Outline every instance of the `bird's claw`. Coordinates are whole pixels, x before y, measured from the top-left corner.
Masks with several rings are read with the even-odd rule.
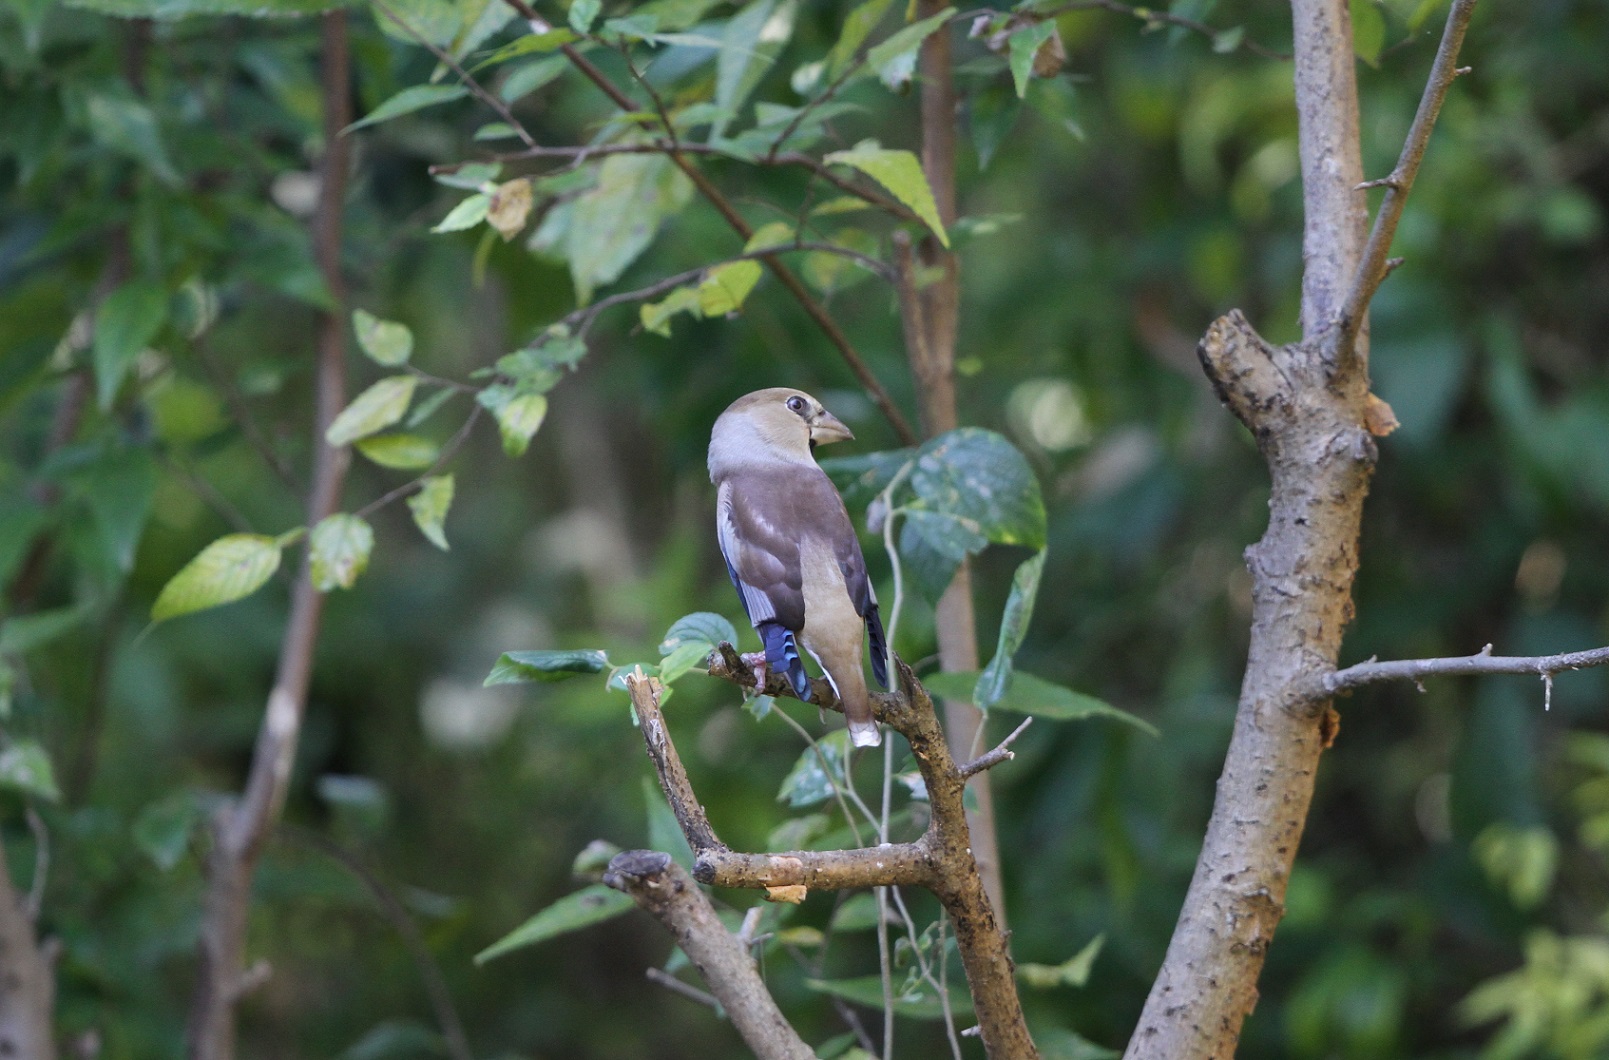
[[[756,681],[756,691],[763,694],[767,683],[767,661],[764,652],[758,653],[744,653],[740,657],[745,664],[750,667],[754,674]]]

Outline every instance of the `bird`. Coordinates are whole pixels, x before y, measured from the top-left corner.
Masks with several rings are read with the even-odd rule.
[[[708,456],[710,479],[717,488],[716,517],[718,544],[746,613],[765,646],[759,669],[759,687],[765,687],[764,666],[784,674],[800,700],[811,701],[811,685],[798,651],[801,646],[815,659],[843,706],[851,742],[859,748],[880,744],[862,661],[863,646],[869,639],[874,678],[887,689],[887,646],[875,593],[867,574],[864,557],[843,499],[814,458],[815,446],[854,438],[853,433],[815,398],[800,390],[778,387],[755,391],[737,399],[714,422]]]

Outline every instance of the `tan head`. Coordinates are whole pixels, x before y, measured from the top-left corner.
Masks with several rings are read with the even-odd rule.
[[[717,420],[712,431],[709,459],[712,478],[741,466],[770,462],[813,463],[812,450],[816,445],[854,438],[852,432],[808,393],[789,388],[768,388],[745,395],[733,402]]]

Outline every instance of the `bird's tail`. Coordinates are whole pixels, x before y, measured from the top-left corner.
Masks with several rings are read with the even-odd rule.
[[[879,728],[873,718],[870,696],[860,664],[860,660],[856,657],[855,665],[844,673],[829,675],[842,703],[852,744],[857,747],[868,747],[880,745],[881,740]]]

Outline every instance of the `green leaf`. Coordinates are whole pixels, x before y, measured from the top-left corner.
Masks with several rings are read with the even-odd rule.
[[[498,93],[504,102],[513,103],[551,83],[570,68],[570,60],[562,55],[549,57],[523,65],[509,74],[500,87]]]
[[[368,565],[374,542],[373,528],[359,516],[339,512],[325,518],[314,527],[310,536],[310,573],[314,585],[320,592],[329,592],[337,588],[350,589]]]
[[[670,320],[679,312],[688,312],[695,316],[702,316],[702,299],[697,286],[686,286],[673,290],[669,296],[657,303],[644,303],[639,310],[640,320],[646,331],[669,338],[671,334]]]
[[[411,47],[419,45],[416,36],[437,47],[446,47],[455,37],[463,25],[463,12],[453,0],[385,0],[383,9],[378,2],[374,6],[375,22],[387,35]]]
[[[430,466],[439,456],[439,446],[429,439],[416,435],[400,433],[370,436],[359,440],[354,445],[362,455],[380,466],[396,469],[418,469]]]
[[[9,583],[13,573],[28,551],[38,534],[50,524],[51,520],[47,511],[23,498],[13,496],[9,501],[19,505],[0,514],[0,583]]]
[[[525,452],[531,439],[540,427],[546,415],[548,404],[545,395],[534,393],[521,393],[514,387],[499,384],[484,389],[477,394],[477,402],[493,413],[497,420],[504,450],[509,457],[519,457]]]
[[[453,389],[444,387],[420,401],[406,419],[405,426],[410,429],[418,427],[437,411],[458,392]]]
[[[412,86],[404,89],[383,102],[363,118],[346,127],[345,133],[390,120],[406,114],[466,97],[469,90],[461,85],[427,85]]]
[[[831,919],[831,927],[836,932],[846,932],[876,928],[878,921],[878,910],[875,896],[867,891],[853,895],[843,902],[834,913]]]
[[[892,88],[898,88],[908,81],[914,66],[915,54],[925,39],[942,28],[955,13],[955,8],[949,7],[927,18],[903,28],[867,52],[866,63]],[[890,66],[897,63],[901,66],[901,75],[892,79],[886,71]]]
[[[168,295],[165,289],[155,283],[132,281],[119,287],[102,301],[95,314],[93,349],[98,401],[103,410],[110,407],[130,366],[138,354],[150,344],[167,320]]]
[[[602,7],[601,0],[573,0],[568,11],[568,21],[572,29],[578,34],[584,35],[588,33],[597,17],[601,13]]]
[[[49,756],[37,741],[30,739],[18,739],[0,751],[0,788],[53,802],[59,801],[60,795]]]
[[[1442,6],[1447,0],[1421,0],[1406,20],[1407,27],[1411,33],[1417,33],[1429,16]]]
[[[500,658],[484,682],[484,686],[519,683],[552,683],[580,675],[601,673],[608,664],[607,655],[602,650],[551,650],[506,652]]]
[[[443,220],[430,230],[434,233],[447,233],[465,230],[476,226],[486,219],[492,203],[492,197],[485,193],[477,193],[466,198],[458,203]]]
[[[692,183],[669,159],[657,154],[634,155],[624,154],[609,156],[598,167],[598,184],[575,199],[565,238],[565,250],[579,301],[589,302],[595,287],[614,282],[649,245],[664,219],[680,211],[692,195]]]
[[[1245,38],[1245,27],[1241,25],[1228,28],[1215,34],[1212,39],[1213,52],[1220,54],[1230,54],[1239,48]]]
[[[1042,1026],[1030,1021],[1030,1030],[1034,1040],[1040,1051],[1041,1060],[1120,1060],[1121,1052],[1096,1045],[1074,1032],[1057,1026]]]
[[[1350,0],[1350,11],[1356,55],[1371,67],[1377,67],[1386,36],[1386,22],[1382,11],[1376,0]]]
[[[965,520],[990,542],[1043,549],[1046,543],[1046,514],[1038,481],[1019,450],[998,433],[976,428],[959,428],[931,440],[920,448],[908,482],[918,508]]]
[[[361,309],[353,311],[352,318],[355,332],[362,350],[374,361],[385,367],[397,367],[407,363],[411,355],[414,340],[411,330],[404,324],[379,318]]]
[[[534,33],[523,36],[500,48],[472,69],[477,71],[530,54],[553,52],[579,39],[578,35],[572,28],[556,27],[540,33]],[[568,63],[568,58],[561,58],[561,62]]]
[[[1075,955],[1059,965],[1050,965],[1029,963],[1019,964],[1016,969],[1017,978],[1027,986],[1039,989],[1046,989],[1063,986],[1079,988],[1087,984],[1093,965],[1103,946],[1105,934],[1098,935]]]
[[[475,956],[475,964],[481,964],[508,953],[611,919],[634,907],[632,897],[600,883],[592,885],[562,898],[535,915],[502,939]]]
[[[739,636],[730,621],[720,614],[711,612],[694,612],[680,618],[671,625],[659,647],[661,656],[669,655],[678,648],[687,644],[698,644],[711,651],[721,642],[735,644]]]
[[[847,151],[834,152],[823,159],[824,163],[846,165],[863,173],[880,184],[921,219],[947,248],[949,242],[929,185],[916,156],[908,151],[882,148],[874,141],[868,140]]]
[[[1032,76],[1035,59],[1040,49],[1056,32],[1055,21],[1045,20],[1015,31],[1008,37],[1009,63],[1017,96],[1020,100],[1025,97],[1028,84]]]
[[[1152,736],[1158,736],[1156,728],[1139,717],[1114,707],[1096,698],[1064,687],[1017,670],[1013,675],[1005,693],[994,705],[993,709],[1055,720],[1070,721],[1092,718],[1108,718],[1126,723]],[[934,673],[921,680],[931,694],[948,699],[968,701],[981,675],[974,670],[949,673]]]
[[[422,478],[419,491],[407,498],[406,502],[418,529],[430,542],[446,552],[449,548],[444,532],[444,521],[454,496],[455,482],[452,474]]]
[[[1004,695],[1013,673],[1013,660],[1025,637],[1032,615],[1047,553],[1042,550],[1020,565],[1014,575],[1012,588],[1003,612],[996,653],[980,676],[972,701],[979,710],[986,712]]]
[[[0,626],[0,653],[20,655],[26,654],[55,640],[82,624],[91,612],[84,605],[72,605],[6,619]]]
[[[647,813],[649,848],[666,853],[684,869],[691,871],[694,863],[694,855],[675,815],[656,781],[645,775],[641,780]]]
[[[848,734],[846,729],[837,729],[816,741],[814,745],[805,749],[781,785],[777,799],[795,808],[807,807],[824,801],[833,796],[834,782],[841,787],[847,784],[845,772],[848,749]]]
[[[126,573],[133,568],[136,550],[149,517],[158,480],[158,468],[150,453],[143,449],[131,448],[111,451],[86,468],[70,476],[74,485],[82,495],[89,508],[107,556],[116,570]]]
[[[224,536],[208,545],[164,586],[152,608],[152,621],[158,622],[239,600],[262,586],[280,566],[282,544],[278,539],[264,535],[239,533]]]
[[[791,223],[783,221],[774,221],[765,224],[755,231],[744,246],[744,253],[752,253],[763,250],[791,245],[797,240],[794,227]]]
[[[707,317],[720,316],[736,312],[742,305],[760,278],[761,267],[758,261],[742,260],[717,266],[711,269],[699,286],[698,291],[701,312]]]
[[[394,1060],[411,1057],[449,1055],[441,1034],[420,1023],[404,1020],[385,1020],[371,1028],[359,1039],[338,1056],[336,1060]]]
[[[717,60],[715,104],[726,115],[736,114],[791,36],[796,12],[795,0],[753,0],[726,23]],[[712,140],[723,135],[728,121],[723,118],[714,123]]]
[[[806,986],[815,991],[832,995],[868,1008],[882,1010],[884,1002],[881,976],[871,975],[858,978],[835,980],[806,979]],[[893,1004],[895,1015],[922,1020],[944,1019],[945,1012],[939,994],[924,981],[905,983],[902,990],[897,983]],[[972,1014],[971,1000],[963,990],[952,987],[949,1000],[951,1012],[958,1017]]]
[[[326,432],[326,441],[333,446],[342,446],[376,433],[398,421],[406,412],[417,384],[417,378],[407,375],[397,375],[380,380],[368,388],[349,404],[334,420]]]
[[[97,142],[141,164],[163,183],[171,187],[179,184],[181,178],[169,159],[155,114],[145,102],[120,86],[117,90],[90,95],[86,102],[86,112],[91,134]]]
[[[860,49],[871,33],[881,22],[892,5],[892,0],[868,0],[851,11],[846,18],[838,40],[828,55],[825,81],[830,84],[837,79],[855,58]]]
[[[145,806],[134,822],[132,836],[139,849],[163,872],[171,871],[188,851],[191,837],[202,816],[200,803],[191,791],[178,791]]]

